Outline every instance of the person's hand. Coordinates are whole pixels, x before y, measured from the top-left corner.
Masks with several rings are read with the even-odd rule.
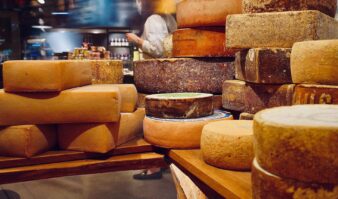
[[[128,41],[134,43],[139,46],[142,46],[143,42],[143,39],[142,39],[135,34],[133,33],[126,33],[126,37]]]

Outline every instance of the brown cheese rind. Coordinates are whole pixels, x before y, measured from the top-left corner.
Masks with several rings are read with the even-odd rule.
[[[184,58],[180,59],[173,59],[147,60],[134,62],[134,80],[138,91],[144,93],[164,93],[187,92],[197,92],[217,94],[222,93],[222,83],[226,80],[234,78],[234,67],[233,62],[229,62],[229,60],[224,58],[211,58],[195,59]]]
[[[281,177],[299,180],[305,182],[329,183],[338,184],[338,164],[337,160],[338,154],[338,105],[299,105],[297,106],[280,107],[262,111],[256,114],[254,118],[254,133],[255,155],[258,162],[263,168],[272,173]]]
[[[122,61],[110,60],[94,60],[96,61],[91,61],[92,75],[92,83],[95,84],[122,84],[123,82],[123,65]]]
[[[304,84],[300,84],[295,87],[295,89],[293,99],[293,104],[338,104],[338,86],[328,85],[324,85]]]
[[[227,17],[226,30],[226,44],[228,48],[251,48],[266,47],[291,48],[295,42],[310,40],[321,40],[338,38],[338,23],[335,19],[317,11],[291,11],[289,12],[257,13],[253,14],[241,14],[230,15]]]
[[[243,50],[236,53],[235,68],[236,79],[254,83],[273,84],[278,84],[291,83],[290,61],[291,49],[289,48],[256,48],[248,50]]]
[[[307,1],[301,0],[294,1],[292,0],[243,0],[243,13],[251,13],[274,12],[291,11],[312,10],[317,10],[322,12],[332,17],[335,17],[336,12],[337,2],[336,0],[305,0]]]
[[[248,83],[243,81],[235,80],[228,80],[223,83],[223,108],[229,110],[245,112],[249,113],[254,114],[261,110],[268,108],[274,107],[292,105],[292,100],[294,85],[292,84],[275,85],[269,84],[256,84]]]

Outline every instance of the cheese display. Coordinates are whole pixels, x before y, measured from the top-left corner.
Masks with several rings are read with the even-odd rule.
[[[59,93],[24,93],[16,94],[3,92],[5,91],[0,89],[0,125],[42,124],[67,123],[105,122],[111,122],[118,121],[120,113],[121,96],[118,87],[111,85],[90,85],[88,86],[80,87],[66,90]]]
[[[202,156],[205,162],[213,166],[218,167],[223,169],[238,170],[250,170],[252,162],[254,157],[253,140],[253,121],[232,120],[234,121],[223,121],[215,122],[205,125],[202,131],[201,140],[201,146]]]
[[[247,50],[243,50],[237,53],[236,52],[235,69],[236,79],[254,83],[271,84],[277,84],[290,83],[292,82],[291,78],[290,65],[291,48],[254,48]]]
[[[177,8],[176,15],[178,27],[182,28],[193,27],[218,26],[224,26],[226,19],[227,15],[234,14],[238,14],[242,12],[242,1],[238,0],[226,0],[228,1],[220,0],[185,0],[177,4]]]
[[[334,85],[338,85],[338,39],[334,40],[327,40],[313,41],[299,42],[294,44],[292,49],[291,60],[291,69],[292,79],[294,83],[312,83]]]
[[[0,156],[25,157],[31,157],[47,151],[55,147],[57,142],[56,130],[55,126],[51,125],[20,125],[16,126],[12,126],[0,127]]]
[[[94,123],[72,124],[64,124],[58,125],[58,135],[59,145],[61,149],[83,151],[88,152],[105,153],[113,149],[117,146],[122,144],[142,134],[143,120],[145,115],[145,111],[142,107],[141,109],[137,109],[134,113],[122,113],[118,122],[106,123]]]
[[[232,49],[226,48],[225,43],[225,32],[224,27],[218,28],[214,27],[210,28],[188,29],[190,28],[176,30],[173,34],[173,57],[234,57],[236,50]]]
[[[336,199],[338,194],[338,184],[324,184],[312,182],[313,183],[308,183],[290,179],[277,176],[265,170],[254,160],[252,168],[252,183],[253,199],[267,199],[265,198],[281,199]]]
[[[243,81],[237,80],[228,80],[223,83],[223,108],[230,110],[236,111],[245,112],[252,114],[256,113],[261,110],[268,108],[282,106],[291,105],[292,103],[294,87],[294,84],[284,84],[280,85],[268,84],[258,84],[248,83]]]
[[[289,12],[257,13],[253,14],[240,14],[230,15],[227,17],[226,30],[226,43],[228,48],[249,48],[266,47],[291,48],[294,43],[297,42],[309,40],[321,40],[338,38],[338,21],[318,11],[291,11]]]
[[[8,61],[4,63],[3,68],[3,74],[4,88],[6,92],[37,92],[60,91],[70,88],[91,84],[91,68],[90,61],[66,60],[58,61],[52,60],[41,60],[37,61],[27,60],[22,60],[20,61]]]
[[[146,116],[144,120],[143,128],[144,132],[144,136],[147,141],[152,144],[158,146],[165,148],[172,148],[185,149],[200,148],[200,140],[203,126],[211,122],[222,120],[232,120],[233,118],[231,114],[226,112],[216,111],[212,116],[190,119],[163,119]]]
[[[92,83],[95,84],[122,84],[123,82],[123,65],[122,61],[118,60],[94,60],[89,63],[91,63],[92,75]]]
[[[244,112],[239,115],[239,120],[253,120],[254,116],[254,114],[246,113]]]
[[[134,80],[138,91],[142,93],[149,93],[153,94],[158,93],[192,92],[197,92],[217,94],[222,93],[222,83],[226,80],[234,78],[234,66],[232,60],[225,58],[203,58],[199,59],[183,58],[175,59],[153,59],[134,62]]]
[[[338,164],[337,160],[338,154],[338,105],[296,105],[294,106],[281,107],[265,110],[256,114],[254,118],[254,133],[255,155],[258,162],[264,169],[274,174],[284,178],[288,178],[306,182],[329,183],[338,184]]]
[[[338,104],[338,86],[328,85],[324,85],[304,84],[300,84],[295,87],[295,89],[293,99],[293,104]]]
[[[159,118],[177,119],[181,118],[183,119],[192,118],[196,118],[208,116],[213,114],[214,109],[213,108],[213,94],[197,93],[168,93],[166,94],[159,94],[147,95],[145,99],[146,105],[145,103],[146,115]]]
[[[322,12],[332,17],[335,17],[336,12],[337,2],[336,0],[313,0],[301,1],[281,0],[277,0],[273,1],[269,0],[243,0],[243,12],[246,13],[252,13],[273,12],[290,11],[313,10],[317,10]]]

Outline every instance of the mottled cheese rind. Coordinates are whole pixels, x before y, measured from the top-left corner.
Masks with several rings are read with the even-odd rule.
[[[54,125],[18,125],[16,126],[8,126],[0,127],[0,156],[23,157],[31,157],[47,151],[55,147],[57,143],[56,128]]]
[[[309,40],[321,40],[338,38],[338,21],[318,11],[314,11],[301,11],[279,12],[266,13],[244,14],[241,15],[237,14],[228,16],[226,26],[226,44],[228,48],[253,48],[266,47],[287,48],[291,48],[294,43]]]
[[[222,83],[226,80],[234,78],[234,67],[232,59],[222,58],[205,58],[197,59],[183,58],[175,59],[154,59],[134,62],[134,79],[137,90],[142,93],[148,93],[152,94],[159,93],[192,92],[197,92],[217,94],[222,93]]]
[[[91,84],[91,68],[90,61],[68,60],[57,61],[53,60],[40,60],[36,61],[30,60],[18,60],[14,61],[8,61],[4,63],[3,68],[3,74],[4,88],[6,92],[40,92],[61,91],[67,89],[86,85]]]
[[[224,26],[226,19],[227,15],[234,14],[240,14],[242,11],[242,1],[238,0],[226,0],[228,1],[220,0],[185,0],[177,4],[177,10],[176,15],[178,27],[182,28],[193,27],[219,26]]]
[[[254,116],[254,114],[246,113],[244,112],[239,115],[239,120],[253,120]]]
[[[223,93],[222,97],[223,103],[223,108],[229,110],[244,112],[254,114],[261,110],[268,108],[274,107],[291,105],[292,101],[294,88],[294,84],[257,84],[250,83],[238,80],[228,80],[223,83]]]
[[[296,85],[293,98],[293,104],[338,104],[338,86],[330,85],[309,84],[298,84],[300,85]]]
[[[38,93],[7,93],[0,89],[0,125],[11,125],[34,124],[46,124],[69,123],[105,122],[111,122],[118,121],[120,113],[121,101],[121,96],[118,87],[111,85],[89,85],[87,86],[70,89],[57,93],[52,92]]]
[[[201,146],[202,156],[205,162],[213,166],[218,167],[223,169],[238,170],[250,170],[252,162],[254,157],[253,140],[253,121],[246,121],[234,120],[232,121],[223,121],[215,122],[208,124],[203,127],[201,138]]]
[[[258,164],[256,158],[253,163],[251,174],[252,174],[252,183],[253,199],[264,199],[268,198],[279,199],[336,199],[338,194],[338,184],[324,184],[313,182],[315,183],[308,183],[304,182],[281,177],[275,175],[265,170]]]
[[[288,178],[306,182],[329,183],[338,184],[338,149],[337,145],[338,141],[338,105],[296,105],[294,106],[280,107],[262,111],[256,114],[254,118],[254,134],[255,156],[259,164],[266,170],[274,174],[284,178]]]
[[[295,1],[289,0],[243,0],[243,13],[251,13],[274,12],[291,11],[312,10],[317,10],[328,15],[334,18],[336,13],[337,1],[335,0],[299,0]]]
[[[290,64],[291,48],[252,48],[254,49],[244,50],[236,53],[235,68],[236,79],[254,83],[271,84],[277,84],[292,83],[291,76],[290,68]]]
[[[292,79],[294,83],[313,83],[317,84],[338,85],[338,39],[333,40],[327,40],[313,41],[299,42],[294,44],[292,49],[291,60],[291,69]]]
[[[173,57],[234,57],[237,50],[227,48],[225,44],[225,39],[226,37],[224,28],[217,28],[214,27],[210,28],[198,28],[191,29],[193,28],[180,29],[176,30],[173,34]]]
[[[206,117],[201,118],[187,119],[163,119],[151,117],[146,116],[144,120],[143,128],[145,140],[154,145],[165,148],[188,149],[194,149],[200,147],[201,135],[203,126],[211,122],[223,120],[232,120],[233,118],[231,114],[225,112],[215,111],[214,115]]]
[[[58,135],[59,145],[61,149],[68,150],[72,150],[88,152],[102,153],[106,153],[118,146],[142,134],[143,121],[145,114],[145,110],[141,108],[142,109],[138,109],[133,113],[122,113],[118,122],[108,123],[93,123],[71,124],[62,124],[58,125]]]
[[[92,60],[94,61],[90,61],[91,65],[92,75],[92,83],[95,84],[122,84],[123,82],[123,65],[122,61],[112,60]]]

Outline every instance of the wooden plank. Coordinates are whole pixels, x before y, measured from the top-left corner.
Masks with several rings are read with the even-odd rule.
[[[152,153],[143,153],[114,156],[104,160],[96,160],[92,159],[80,160],[66,162],[54,163],[30,166],[21,167],[5,169],[0,169],[0,184],[12,183],[19,182],[59,177],[75,175],[89,174],[109,172],[116,171],[133,170],[150,168],[157,167],[162,167],[166,165],[164,159],[164,155],[159,154],[150,152]]]
[[[121,155],[135,153],[141,153],[150,152],[154,151],[154,147],[141,138],[137,138],[114,149],[106,154],[90,153],[81,152],[75,151],[50,151],[40,155],[29,158],[2,157],[0,157],[0,169],[7,168],[25,166],[52,163],[69,161],[76,160],[86,159],[90,158],[95,159],[100,159],[110,157],[108,156]]]
[[[212,192],[216,192],[220,196],[226,198],[232,198],[241,199],[252,198],[251,183],[251,173],[249,172],[234,171],[228,170],[223,170],[209,165],[204,162],[201,156],[201,150],[171,150],[169,153],[169,157],[173,163],[181,169],[190,177],[192,177],[192,179],[200,187],[202,191],[207,192],[206,195],[210,197],[210,192],[213,197],[211,198],[219,198]],[[206,186],[209,190],[206,191]]]

